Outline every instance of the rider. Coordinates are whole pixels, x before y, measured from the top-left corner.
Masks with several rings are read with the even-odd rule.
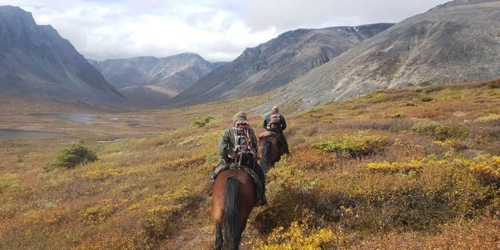
[[[278,133],[278,137],[284,148],[284,153],[286,154],[290,154],[289,149],[287,141],[283,133],[287,126],[286,121],[283,115],[279,114],[279,110],[278,106],[274,106],[271,113],[266,116],[263,123],[263,128],[264,128],[268,131],[273,131]],[[272,121],[271,120],[271,116],[274,115],[279,115],[279,127],[276,129],[272,129],[271,126]]]
[[[219,165],[210,176],[212,185],[217,175],[217,174],[226,169],[232,164],[235,163],[239,165],[249,166],[256,174],[262,186],[262,195],[258,195],[262,198],[257,201],[255,206],[261,206],[267,204],[267,200],[265,196],[265,174],[257,162],[256,158],[257,150],[257,138],[254,131],[249,124],[245,113],[241,111],[234,115],[232,121],[233,127],[226,130],[224,132],[218,143],[219,154],[221,155],[222,159]],[[237,141],[246,138],[250,139],[250,143],[243,145]],[[245,147],[247,149],[240,149],[241,147]],[[242,135],[244,132],[247,136]],[[241,152],[234,152],[239,151]]]

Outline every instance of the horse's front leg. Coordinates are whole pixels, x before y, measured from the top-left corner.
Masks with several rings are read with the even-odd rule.
[[[223,245],[223,241],[222,230],[221,224],[220,222],[216,222],[215,225],[216,234],[215,245],[214,249],[219,250],[221,250]]]

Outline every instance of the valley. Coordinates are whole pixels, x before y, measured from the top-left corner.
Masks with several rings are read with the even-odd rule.
[[[360,97],[316,107],[297,113],[283,111],[290,127],[285,131],[291,150],[291,155],[282,159],[268,174],[268,205],[254,210],[243,236],[242,249],[283,249],[286,245],[301,250],[307,244],[326,249],[416,249],[464,247],[468,249],[495,248],[500,237],[499,151],[500,141],[500,86],[498,80],[441,87],[434,86],[403,90],[380,90]],[[89,110],[52,103],[38,104],[44,100],[3,100],[2,113],[2,129],[18,129],[65,133],[61,136],[0,138],[0,218],[0,249],[210,249],[215,238],[209,211],[210,200],[208,175],[218,163],[217,142],[224,129],[228,128],[234,113],[251,109],[260,103],[263,96],[175,109],[118,112]],[[63,149],[82,140],[83,144],[97,154],[98,161],[71,168],[46,168]],[[91,124],[58,117],[37,115],[45,112],[50,113],[92,114]],[[263,117],[248,111],[250,124],[259,132]],[[207,123],[195,123],[207,116],[214,117]]]

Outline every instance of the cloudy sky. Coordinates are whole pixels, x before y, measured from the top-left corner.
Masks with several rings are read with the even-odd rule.
[[[245,48],[253,47],[266,42],[284,32],[300,28],[319,28],[339,26],[353,26],[385,22],[396,23],[410,17],[424,12],[449,0],[267,0],[1,0],[0,4],[18,6],[32,14],[38,25],[51,24],[63,38],[68,39],[80,53],[87,58],[99,60],[140,56],[164,57],[187,52],[197,53],[207,60],[214,62],[219,61],[232,61],[242,53]]]

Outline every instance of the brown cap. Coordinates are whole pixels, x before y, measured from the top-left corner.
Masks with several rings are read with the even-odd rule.
[[[237,113],[233,116],[233,122],[236,121],[246,121],[247,119],[246,113],[245,113],[241,111]]]

